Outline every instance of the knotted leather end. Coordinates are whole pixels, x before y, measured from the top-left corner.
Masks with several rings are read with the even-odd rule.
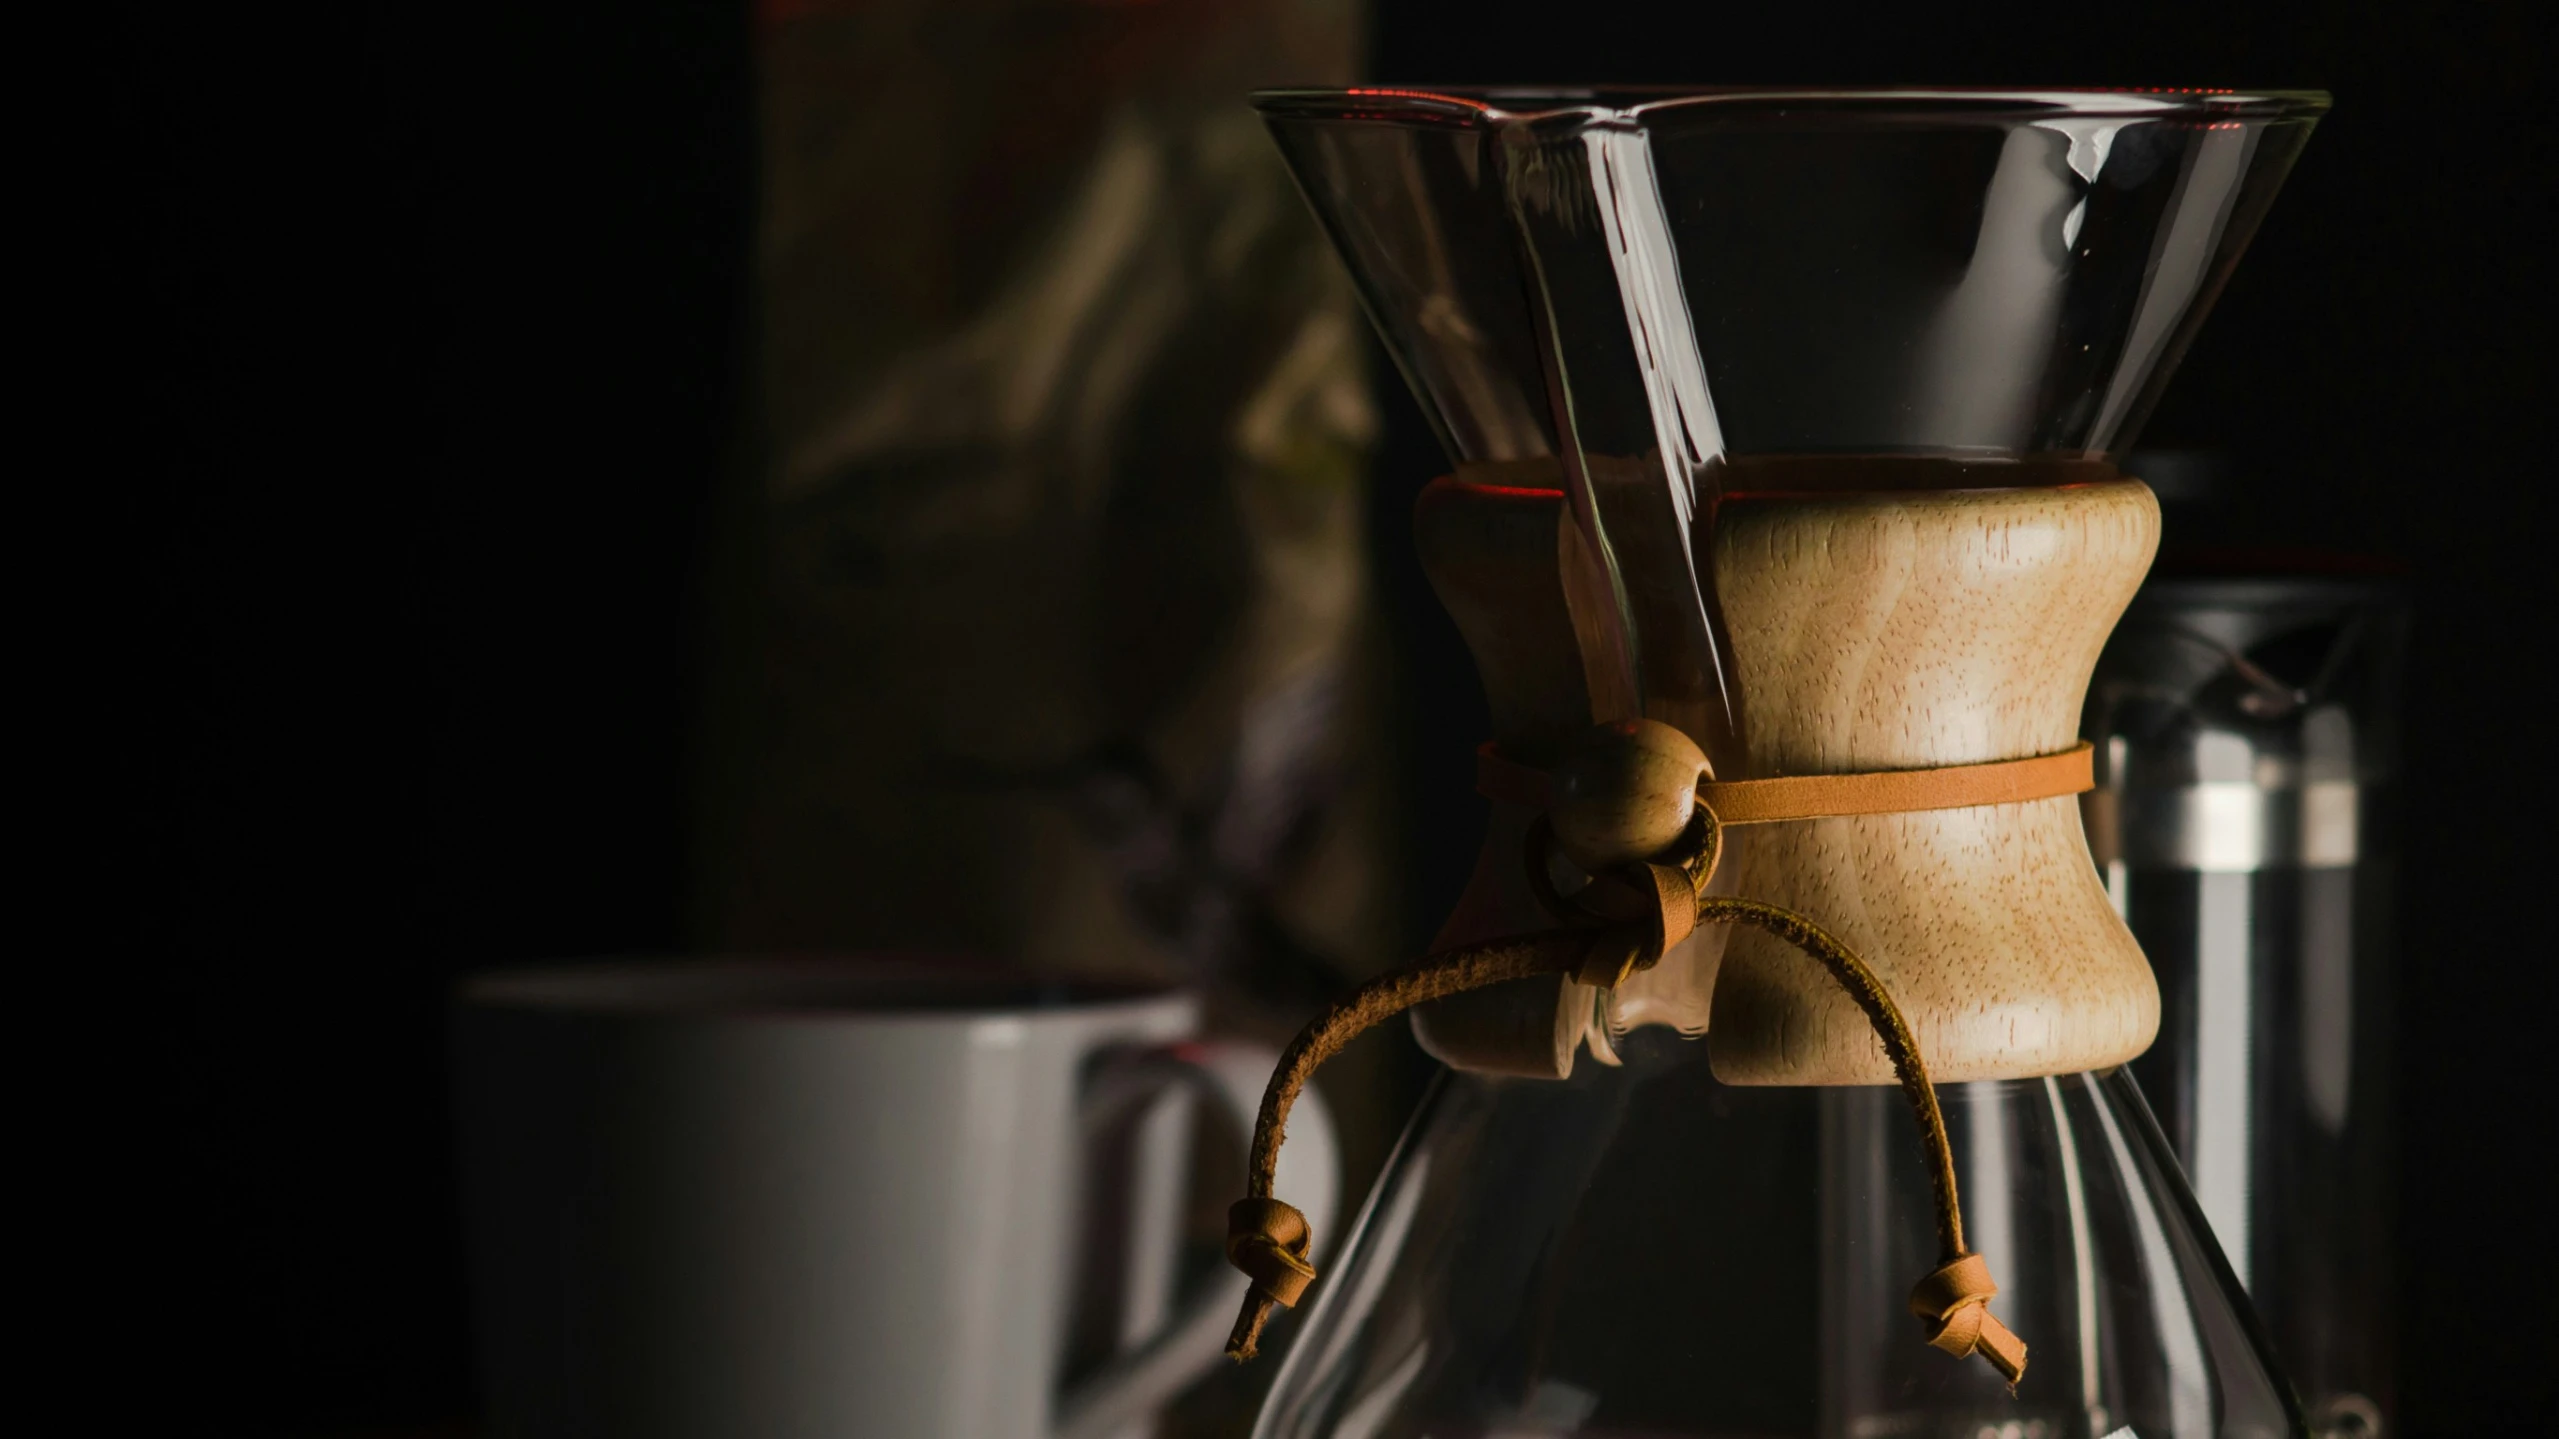
[[[1927,1342],[1958,1359],[1978,1353],[2013,1386],[2024,1377],[2028,1347],[1987,1310],[1988,1301],[1999,1292],[1985,1260],[1976,1254],[1964,1254],[1933,1271],[1915,1286],[1908,1301],[1911,1312],[1928,1326]]]
[[[1228,1343],[1228,1356],[1241,1362],[1254,1356],[1261,1329],[1275,1307],[1294,1306],[1317,1275],[1309,1260],[1312,1232],[1300,1210],[1274,1198],[1245,1198],[1230,1206],[1226,1256],[1251,1282],[1251,1289]]]
[[[1620,874],[1638,893],[1641,913],[1634,919],[1609,926],[1597,933],[1575,977],[1579,983],[1613,990],[1635,972],[1656,966],[1667,952],[1694,933],[1697,915],[1697,882],[1675,864],[1649,863],[1630,867]]]

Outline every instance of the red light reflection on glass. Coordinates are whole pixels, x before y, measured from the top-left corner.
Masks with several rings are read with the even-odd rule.
[[[1372,98],[1423,100],[1481,112],[1489,111],[1490,107],[1481,101],[1429,91],[1397,88],[1353,87],[1344,92],[1350,96]]]

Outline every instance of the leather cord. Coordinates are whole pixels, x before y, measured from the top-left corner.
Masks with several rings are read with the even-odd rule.
[[[2047,755],[1958,766],[1728,781],[1700,780],[1696,795],[1726,825],[1771,823],[1841,816],[1912,812],[2021,802],[2080,793],[2093,788],[2093,745],[2084,740],[2067,750]],[[1552,808],[1552,783],[1546,772],[1506,758],[1489,742],[1478,750],[1478,790],[1486,797],[1540,811]]]
[[[1908,1303],[1912,1313],[1927,1325],[1926,1342],[1958,1359],[1979,1352],[2014,1384],[2024,1373],[2027,1346],[1988,1311],[1987,1301],[1999,1292],[1984,1260],[1977,1254],[1965,1254],[1926,1276],[1913,1290]]]
[[[1249,1360],[1274,1309],[1295,1304],[1315,1278],[1309,1229],[1301,1212],[1270,1194],[1288,1113],[1317,1068],[1363,1031],[1418,1004],[1512,980],[1561,974],[1607,989],[1654,964],[1702,923],[1746,924],[1770,934],[1814,959],[1861,1009],[1886,1051],[1921,1133],[1928,1164],[1942,1262],[1911,1291],[1910,1309],[1924,1322],[1926,1342],[1958,1358],[1978,1354],[2014,1386],[2025,1372],[2026,1346],[1986,1308],[1997,1289],[1984,1259],[1966,1248],[1952,1149],[1918,1043],[1883,983],[1853,951],[1806,916],[1764,902],[1704,893],[1720,858],[1722,825],[2026,801],[2090,789],[2090,749],[2084,744],[2058,755],[1938,769],[1701,784],[1690,825],[1668,851],[1642,863],[1620,866],[1569,897],[1555,891],[1550,875],[1551,828],[1542,815],[1530,826],[1524,858],[1533,893],[1568,925],[1459,947],[1367,983],[1309,1023],[1283,1052],[1263,1098],[1248,1159],[1248,1196],[1230,1208],[1227,1258],[1252,1281],[1229,1341],[1230,1358]],[[1479,784],[1489,796],[1545,808],[1552,789],[1543,772],[1506,760],[1489,744],[1480,751]],[[1718,800],[1752,816],[1747,822],[1725,819]]]

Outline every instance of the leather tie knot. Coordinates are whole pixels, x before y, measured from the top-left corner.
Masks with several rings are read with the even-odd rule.
[[[1803,952],[1859,1007],[1891,1061],[1929,1160],[1940,1253],[1955,1256],[1914,1288],[1910,1308],[1927,1323],[1929,1343],[1956,1357],[1979,1353],[2014,1385],[2023,1376],[2027,1347],[1986,1309],[1997,1289],[1984,1262],[1966,1250],[1953,1153],[1920,1046],[1883,980],[1855,952],[1806,915],[1763,901],[1708,893],[1721,855],[1723,825],[2019,803],[2086,791],[2091,785],[2090,748],[2084,743],[2062,754],[1939,769],[1717,782],[1694,744],[1663,725],[1635,721],[1576,749],[1558,777],[1514,762],[1489,745],[1479,751],[1479,789],[1498,801],[1535,811],[1523,839],[1529,891],[1562,926],[1461,944],[1369,981],[1309,1023],[1283,1053],[1265,1092],[1248,1159],[1249,1187],[1268,1195],[1290,1109],[1318,1067],[1378,1021],[1428,1003],[1506,983],[1564,978],[1607,989],[1654,965],[1702,924],[1747,925]],[[1230,1357],[1249,1360],[1273,1311],[1300,1298],[1315,1277],[1304,1216],[1281,1201],[1257,1196],[1231,1208],[1227,1258],[1253,1281],[1227,1343]],[[1558,848],[1589,881],[1568,896],[1558,892],[1553,864]]]
[[[1689,822],[1676,842],[1650,860],[1621,864],[1594,875],[1589,885],[1570,897],[1558,894],[1546,869],[1552,832],[1542,819],[1531,829],[1527,858],[1531,890],[1551,913],[1568,920],[1599,920],[1572,974],[1578,983],[1613,990],[1634,973],[1652,968],[1698,928],[1700,896],[1715,870],[1721,853],[1721,829],[1710,807],[1693,805]]]
[[[1964,1254],[1929,1274],[1914,1287],[1909,1300],[1910,1311],[1928,1325],[1927,1343],[1957,1358],[1978,1353],[2012,1385],[2021,1381],[2026,1365],[2027,1346],[1988,1311],[1987,1302],[1999,1292],[1986,1263],[1978,1254]]]
[[[1229,1262],[1251,1280],[1255,1293],[1281,1306],[1294,1306],[1317,1275],[1310,1262],[1311,1230],[1299,1209],[1273,1198],[1245,1198],[1231,1205],[1225,1253]]]
[[[1638,893],[1640,910],[1636,917],[1610,925],[1597,933],[1574,978],[1581,983],[1612,990],[1637,971],[1650,969],[1695,930],[1698,885],[1687,872],[1671,864],[1652,863],[1629,867],[1626,878]]]

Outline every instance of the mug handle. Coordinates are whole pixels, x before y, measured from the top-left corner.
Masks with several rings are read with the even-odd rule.
[[[1053,1428],[1055,1439],[1113,1439],[1161,1410],[1172,1398],[1218,1366],[1246,1281],[1223,1265],[1176,1306],[1158,1333],[1116,1357],[1058,1397]],[[1250,1141],[1265,1086],[1279,1056],[1266,1047],[1223,1041],[1186,1041],[1151,1051],[1149,1064],[1098,1082],[1082,1106],[1088,1127],[1126,1113],[1129,1106],[1159,1097],[1168,1083],[1188,1082],[1232,1128],[1240,1149]],[[1292,1110],[1275,1188],[1305,1199],[1301,1206],[1320,1247],[1337,1209],[1340,1175],[1334,1127],[1319,1095],[1310,1087]]]

